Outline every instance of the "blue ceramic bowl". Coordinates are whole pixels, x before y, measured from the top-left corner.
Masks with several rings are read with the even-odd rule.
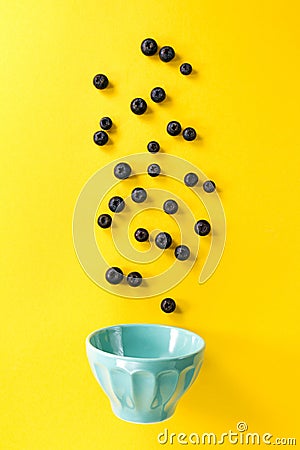
[[[86,341],[88,361],[97,380],[110,400],[113,411],[120,418],[127,421],[139,423],[150,423],[162,421],[172,416],[180,398],[195,380],[202,365],[205,345],[204,340],[196,334],[181,328],[152,324],[123,324],[100,329],[90,334]]]

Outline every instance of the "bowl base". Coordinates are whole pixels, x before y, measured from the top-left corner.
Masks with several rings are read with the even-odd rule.
[[[163,422],[169,419],[174,415],[174,411],[170,411],[169,413],[163,413],[157,414],[156,412],[150,413],[149,412],[145,413],[139,413],[135,411],[129,411],[117,410],[112,407],[113,413],[120,419],[127,422],[139,424],[152,424],[156,423]]]

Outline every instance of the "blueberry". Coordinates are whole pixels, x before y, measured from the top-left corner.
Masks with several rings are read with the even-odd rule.
[[[150,141],[147,145],[147,148],[150,153],[156,153],[160,150],[160,146],[158,142],[154,141]]]
[[[166,249],[170,247],[172,243],[172,239],[169,233],[165,232],[161,232],[156,236],[155,240],[155,244],[161,249]]]
[[[145,100],[141,98],[136,98],[132,100],[130,107],[132,112],[137,115],[141,115],[145,113],[147,109],[147,104]]]
[[[147,197],[147,193],[145,189],[138,187],[136,188],[134,188],[131,194],[131,197],[133,201],[137,203],[141,203],[145,201]]]
[[[173,48],[169,46],[165,46],[161,48],[159,52],[159,56],[161,60],[161,61],[166,62],[170,62],[175,56],[175,52]]]
[[[192,68],[191,64],[187,63],[183,63],[182,65],[181,63],[180,70],[181,74],[186,75],[187,75],[191,74],[192,70]]]
[[[121,269],[117,267],[111,267],[106,271],[105,276],[106,280],[111,284],[116,285],[122,282],[123,278],[123,273]]]
[[[96,74],[93,79],[93,83],[96,88],[101,90],[106,88],[107,87],[109,82],[107,76],[103,74]]]
[[[212,193],[215,190],[216,186],[214,182],[215,181],[209,180],[208,180],[203,183],[203,187],[204,191],[208,193]]]
[[[132,287],[137,287],[141,285],[142,281],[142,275],[138,272],[132,272],[128,274],[127,279],[127,283]]]
[[[112,120],[108,117],[102,117],[100,120],[100,126],[103,130],[107,130],[111,129],[112,125]]]
[[[147,170],[148,174],[152,177],[157,177],[160,173],[161,170],[159,165],[157,164],[152,164],[148,166]]]
[[[141,50],[144,55],[148,56],[152,56],[156,53],[158,48],[157,44],[155,40],[151,38],[146,38],[148,39],[144,39],[141,44]]]
[[[163,208],[164,212],[168,214],[175,214],[178,210],[178,205],[176,201],[171,199],[164,201]]]
[[[153,88],[150,95],[153,102],[158,103],[162,102],[166,98],[166,94],[164,89],[160,87],[157,87]]]
[[[122,197],[118,196],[115,196],[110,199],[108,204],[109,208],[112,212],[118,213],[122,211],[125,207],[125,203]]]
[[[197,135],[195,129],[191,127],[188,127],[183,130],[183,138],[187,141],[193,141],[196,137]]]
[[[100,146],[101,146],[105,145],[108,141],[108,136],[106,132],[104,131],[96,131],[98,132],[94,133],[93,139],[95,143],[96,144]]]
[[[148,240],[149,238],[149,234],[147,230],[143,228],[139,228],[135,231],[134,235],[135,239],[139,242],[144,242]]]
[[[102,214],[98,217],[97,221],[98,225],[102,228],[109,228],[111,226],[112,220],[111,216],[108,214]]]
[[[183,261],[188,259],[190,255],[190,251],[188,247],[184,245],[180,245],[176,247],[174,253],[177,260]]]
[[[125,179],[129,177],[131,173],[131,168],[129,164],[121,162],[116,165],[114,169],[114,173],[115,177],[122,180],[123,179]]]
[[[181,126],[179,122],[175,121],[170,121],[167,126],[167,130],[168,134],[172,136],[176,136],[180,134],[181,130]]]
[[[167,313],[171,313],[176,309],[176,305],[175,301],[171,298],[166,298],[162,300],[161,304],[161,308],[163,312]]]
[[[210,223],[203,219],[198,221],[197,222],[194,227],[195,232],[199,235],[201,236],[205,236],[208,235],[211,229]]]
[[[186,186],[191,187],[195,186],[198,182],[198,176],[194,173],[187,173],[184,178],[184,182]]]

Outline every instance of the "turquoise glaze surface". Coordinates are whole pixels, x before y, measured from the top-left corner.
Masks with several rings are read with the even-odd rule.
[[[176,327],[152,324],[126,324],[103,328],[90,334],[86,339],[87,356],[94,375],[110,400],[113,411],[120,418],[127,421],[139,423],[150,423],[163,421],[172,416],[179,400],[196,378],[202,365],[205,345],[204,340],[196,334],[187,330]]]

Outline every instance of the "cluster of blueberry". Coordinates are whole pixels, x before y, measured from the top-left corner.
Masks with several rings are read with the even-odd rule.
[[[168,134],[172,136],[177,136],[182,132],[183,137],[186,141],[192,141],[196,139],[197,134],[194,128],[188,127],[182,130],[181,124],[177,121],[170,121],[167,125],[166,129]],[[105,130],[109,130],[113,124],[109,117],[105,117],[100,120],[100,126],[102,130],[95,132],[93,138],[96,145],[103,146],[108,142],[108,135]],[[147,109],[147,102],[142,98],[138,97],[131,100],[130,108],[133,113],[137,115],[141,115],[145,113]],[[156,41],[151,38],[147,38],[142,42],[141,47],[142,53],[147,56],[151,56],[155,55],[158,49]],[[166,98],[166,91],[161,87],[156,87],[151,90],[150,96],[152,101],[156,103],[162,103]],[[160,49],[159,54],[160,59],[164,62],[170,62],[175,56],[175,52],[173,48],[169,46],[165,46]],[[96,88],[102,90],[108,87],[109,81],[106,75],[102,74],[96,74],[93,80],[93,83]],[[192,66],[188,63],[183,63],[180,67],[180,72],[184,75],[189,75],[192,71]],[[158,142],[153,141],[147,145],[149,152],[155,153],[159,151],[160,148]]]
[[[156,54],[158,49],[158,46],[155,40],[151,38],[144,39],[141,45],[141,49],[142,53],[146,56],[152,56]],[[169,62],[174,59],[175,55],[175,52],[173,48],[169,46],[164,46],[160,49],[159,54],[159,58],[164,62]],[[192,68],[191,64],[187,63],[183,63],[182,65],[181,63],[180,70],[181,74],[186,75],[190,75],[192,72]]]
[[[114,169],[114,174],[117,179],[124,180],[130,176],[132,171],[130,165],[127,163],[121,162],[116,165]],[[195,187],[199,180],[197,174],[191,172],[184,175],[184,181],[185,185],[189,187]],[[143,202],[146,198],[146,192],[141,188],[137,188],[132,192],[132,197],[133,201],[139,203]],[[147,172],[149,176],[154,177],[158,176],[161,171],[160,165],[154,163],[147,166]],[[203,184],[203,188],[206,193],[211,193],[215,190],[216,186],[213,180],[206,180]],[[154,141],[152,141],[147,145],[154,144]],[[156,143],[155,144],[160,145]],[[145,196],[145,198],[142,197]]]
[[[147,109],[147,104],[145,100],[139,97],[132,100],[130,107],[132,112],[137,115],[141,115],[145,113]],[[160,87],[155,87],[151,92],[150,96],[153,101],[157,103],[162,102],[166,98],[166,94],[164,89]],[[182,129],[181,124],[177,121],[170,121],[167,125],[166,130],[169,135],[173,136],[177,136],[181,133]],[[188,141],[192,141],[196,139],[197,134],[194,128],[188,127],[183,130],[182,134],[184,139]]]
[[[118,267],[110,267],[106,272],[105,277],[107,281],[111,284],[115,285],[119,284],[123,281],[124,275],[122,270]],[[132,272],[128,274],[127,278],[127,282],[130,286],[135,287],[137,287],[141,285],[142,281],[142,277],[140,273],[138,272]]]
[[[98,131],[94,134],[94,141],[97,145],[101,146],[105,145],[108,141],[108,134],[105,132],[111,129],[113,124],[111,118],[107,117],[102,117],[99,123],[102,130]],[[102,131],[105,130],[107,130],[106,131]]]
[[[191,127],[187,127],[182,131],[181,124],[177,121],[172,121],[167,124],[167,133],[172,136],[177,136],[182,132],[184,140],[193,141],[197,135],[196,131]],[[100,121],[101,131],[97,131],[94,135],[94,141],[97,145],[102,146],[108,142],[108,135],[106,131],[111,129],[112,125],[112,120],[108,117],[102,117]],[[118,285],[123,281],[125,276],[122,270],[118,267],[111,267],[106,271],[105,276],[106,281],[113,285]],[[155,238],[155,245],[162,250],[168,249],[172,244],[173,240],[170,234],[166,232],[159,232]],[[116,164],[114,171],[114,175],[117,179],[122,180],[129,178],[132,172],[130,165],[124,162]],[[141,45],[142,53],[147,56],[154,56],[159,49],[155,40],[148,38],[143,41]],[[123,211],[125,207],[125,202],[123,198],[119,196],[114,196],[109,200],[108,205],[111,212],[115,213],[119,213]],[[147,109],[147,104],[145,100],[141,98],[134,98],[130,105],[131,110],[134,114],[141,115],[145,113]],[[210,223],[204,220],[198,220],[194,226],[194,232],[200,236],[205,236],[209,234],[211,229]],[[134,203],[143,203],[147,198],[147,191],[141,187],[135,187],[131,193],[131,198]],[[185,245],[177,245],[174,251],[175,258],[180,261],[186,261],[190,256],[190,249]],[[163,46],[159,52],[159,58],[164,62],[170,62],[175,56],[175,52],[173,48],[169,46]],[[128,285],[132,287],[137,287],[142,284],[143,278],[139,272],[134,271],[129,273],[126,278]],[[164,89],[160,87],[156,87],[151,90],[150,96],[153,102],[160,103],[164,101],[166,97],[166,93]],[[101,90],[106,88],[110,82],[105,74],[98,74],[93,78],[93,83],[96,88]],[[175,214],[178,210],[178,203],[172,199],[167,199],[163,205],[163,211],[168,214]],[[110,228],[112,224],[112,218],[110,214],[104,213],[99,216],[97,222],[100,228]],[[161,308],[164,312],[169,313],[174,311],[176,307],[175,301],[170,298],[164,298],[161,303]],[[198,177],[196,173],[187,173],[184,177],[185,186],[192,187],[196,186],[199,181]],[[149,232],[144,228],[138,228],[134,234],[136,241],[141,242],[145,242],[149,240]],[[147,167],[147,174],[152,177],[157,177],[162,172],[159,164],[153,163]],[[216,188],[215,183],[211,180],[206,180],[202,186],[205,192],[212,193]],[[160,149],[159,143],[155,141],[150,141],[147,145],[147,150],[153,154],[157,153]],[[189,75],[192,71],[192,67],[189,63],[185,63],[180,66],[180,72],[184,75]]]
[[[121,162],[117,164],[114,169],[114,174],[116,178],[123,180],[127,178],[131,175],[131,168],[129,164]],[[125,207],[125,202],[123,198],[119,196],[114,196],[109,200],[108,207],[114,213],[119,213],[123,211]],[[145,189],[141,187],[135,187],[131,193],[131,199],[136,203],[143,203],[147,198],[147,193]],[[210,224],[205,220],[199,220],[195,226],[195,232],[201,236],[206,236],[210,231]],[[168,214],[175,214],[178,210],[178,205],[176,201],[172,199],[169,199],[164,202],[163,207],[164,212]],[[98,225],[102,228],[110,228],[112,221],[110,214],[101,214],[98,218]],[[184,182],[188,187],[193,187],[199,182],[197,174],[191,172],[185,175]],[[160,167],[156,164],[151,164],[147,169],[149,176],[157,176],[160,172]],[[208,193],[212,193],[215,189],[215,184],[212,180],[208,180],[203,183],[203,189]],[[169,248],[172,242],[167,239],[167,245],[162,247],[156,242],[157,246],[160,248]],[[154,175],[151,170],[152,166],[158,166],[158,173]],[[146,241],[149,236],[144,239],[140,239],[135,235],[136,239],[140,242]],[[165,234],[169,236],[167,232]]]

